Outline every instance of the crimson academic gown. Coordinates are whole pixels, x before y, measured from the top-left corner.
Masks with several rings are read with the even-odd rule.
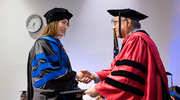
[[[170,95],[169,97],[167,78],[163,64],[159,55],[158,49],[152,40],[146,33],[145,31],[138,31],[133,33],[132,33],[126,37],[123,41],[122,45],[124,45],[122,50],[121,51],[114,59],[111,64],[110,68],[96,73],[102,81],[98,83],[95,87],[96,91],[98,92],[104,97],[108,100],[170,100]]]

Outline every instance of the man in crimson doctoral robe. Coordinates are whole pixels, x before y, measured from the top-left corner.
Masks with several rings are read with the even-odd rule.
[[[121,50],[118,54],[113,60],[110,68],[98,72],[92,73],[86,70],[82,70],[83,73],[89,77],[80,80],[85,83],[89,83],[92,79],[93,80],[98,83],[94,86],[90,86],[86,92],[90,96],[94,98],[100,95],[108,100],[171,100],[170,98],[167,78],[164,66],[162,62],[157,48],[155,44],[146,31],[140,30],[141,26],[139,21],[149,17],[141,13],[132,9],[121,9],[115,10],[107,10],[114,17],[114,21],[113,30],[115,30],[117,38],[124,38]]]

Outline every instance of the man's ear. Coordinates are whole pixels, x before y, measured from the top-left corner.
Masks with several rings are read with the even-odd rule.
[[[127,18],[127,26],[130,27],[131,21],[131,19],[129,18]]]

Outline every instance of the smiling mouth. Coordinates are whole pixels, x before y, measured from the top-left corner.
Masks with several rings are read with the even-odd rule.
[[[65,33],[66,31],[67,30],[62,30],[62,33]]]

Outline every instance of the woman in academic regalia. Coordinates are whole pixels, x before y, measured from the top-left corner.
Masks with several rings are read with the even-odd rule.
[[[78,86],[78,82],[75,80],[78,79],[82,76],[81,72],[76,73],[76,72],[72,70],[69,58],[68,57],[59,38],[65,35],[65,33],[69,25],[69,21],[72,16],[73,16],[67,9],[61,8],[54,8],[50,10],[43,16],[47,19],[46,20],[47,24],[37,40],[35,42],[29,53],[28,64],[28,82],[27,99],[30,100],[80,100],[82,99],[82,95],[77,94],[73,94],[61,95],[60,93],[61,91],[76,90],[80,89]]]

